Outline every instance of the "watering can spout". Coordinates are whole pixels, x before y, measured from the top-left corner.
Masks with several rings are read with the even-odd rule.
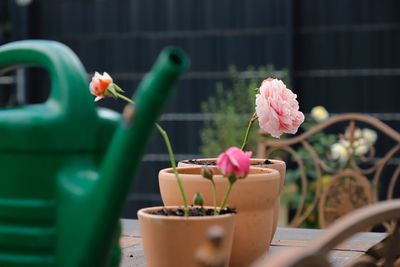
[[[59,248],[59,253],[69,254],[70,262],[64,266],[103,266],[109,256],[112,242],[118,235],[118,231],[112,231],[117,228],[118,222],[134,174],[139,164],[147,142],[158,116],[167,100],[173,86],[181,74],[187,70],[189,63],[188,59],[184,52],[177,48],[169,47],[161,52],[151,71],[144,77],[137,89],[133,98],[136,104],[129,104],[125,107],[120,124],[116,131],[106,154],[103,159],[99,173],[93,175],[93,183],[78,185],[90,193],[84,194],[74,186],[68,185],[61,187],[68,191],[61,195],[61,201],[64,205],[59,214],[65,217],[58,220],[67,220],[69,224],[63,223],[64,229],[60,230],[61,238],[73,235],[77,232],[77,228],[81,229],[80,234],[76,239],[71,238],[71,243]],[[78,255],[79,262],[72,262],[71,253]]]

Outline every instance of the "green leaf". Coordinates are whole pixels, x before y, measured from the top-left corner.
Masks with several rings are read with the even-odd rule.
[[[193,201],[194,205],[203,206],[204,204],[204,199],[202,195],[198,192],[196,192],[196,193],[193,197]]]

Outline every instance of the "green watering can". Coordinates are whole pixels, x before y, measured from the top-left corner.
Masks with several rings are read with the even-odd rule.
[[[0,46],[0,70],[32,65],[42,67],[48,71],[51,81],[51,92],[49,98],[45,103],[0,109],[0,267],[19,266],[55,266],[78,267],[118,266],[121,253],[118,242],[120,232],[119,219],[133,175],[139,163],[149,136],[159,113],[177,79],[188,67],[188,59],[182,51],[176,48],[167,48],[162,51],[153,67],[140,84],[134,97],[137,105],[128,105],[122,117],[106,109],[97,109],[89,92],[86,72],[77,56],[67,47],[57,42],[41,40],[31,40],[11,43]]]

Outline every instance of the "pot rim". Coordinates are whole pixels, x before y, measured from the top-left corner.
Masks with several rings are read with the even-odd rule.
[[[267,164],[267,165],[280,164],[286,164],[285,161],[277,159],[261,158],[250,158],[250,160],[251,164],[256,163],[260,161],[263,161],[268,160],[272,162],[271,164]],[[201,162],[202,161],[215,161],[218,159],[216,158],[196,158],[192,159],[186,159],[178,161],[181,162],[185,164],[191,164],[191,163],[187,161],[192,160],[196,160]]]
[[[231,218],[235,216],[237,214],[235,213],[231,213],[219,215],[196,216],[191,216],[187,217],[181,216],[168,216],[162,215],[150,214],[147,212],[166,208],[182,208],[182,206],[154,206],[152,207],[148,207],[142,208],[137,211],[138,218],[142,217],[144,218],[173,221],[190,220],[188,221],[209,220],[219,220],[227,218]],[[212,206],[204,206],[204,208],[209,208],[214,209],[214,207]]]
[[[251,166],[247,177],[243,179],[238,179],[238,182],[250,181],[254,182],[259,181],[280,179],[280,175],[279,171],[271,168],[259,167],[253,167]],[[193,179],[207,180],[201,176],[200,171],[197,173],[193,173],[193,169],[201,169],[203,166],[185,166],[183,167],[176,167],[181,179],[188,179],[195,180]],[[159,171],[159,178],[161,175],[166,178],[176,180],[176,178],[172,167],[168,168],[164,168]],[[222,174],[214,174],[215,182],[221,181],[223,182],[227,181]],[[209,166],[209,168],[218,170],[218,166]],[[181,171],[187,171],[190,173],[185,173]],[[248,178],[251,177],[251,179]]]

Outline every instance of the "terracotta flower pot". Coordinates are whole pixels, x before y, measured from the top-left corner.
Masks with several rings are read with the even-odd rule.
[[[236,208],[235,229],[231,260],[230,266],[235,266],[239,267],[248,266],[269,249],[269,242],[272,238],[274,223],[274,211],[277,199],[279,198],[280,180],[280,176],[278,171],[266,168],[256,168],[252,167],[247,178],[238,180],[234,185],[228,200],[229,207]],[[189,200],[196,192],[200,192],[204,197],[205,205],[213,206],[213,197],[211,183],[200,175],[201,167],[178,167],[179,174]],[[162,199],[165,205],[176,205],[182,203],[179,191],[172,168],[161,170],[159,174],[159,182]],[[228,181],[219,174],[219,170],[215,167],[212,167],[215,173],[214,178],[217,189],[217,205],[220,205],[225,191],[228,185]]]
[[[234,222],[235,214],[227,214],[215,216],[202,216],[184,217],[156,215],[150,213],[165,207],[152,207],[142,209],[138,211],[138,215],[141,231],[145,258],[147,267],[175,267],[179,266],[192,267],[199,267],[198,259],[200,251],[206,247],[207,249],[207,238],[208,232],[211,227],[218,226],[223,229],[223,237],[220,245],[218,249],[217,255],[212,255],[226,260],[224,267],[228,267],[231,251],[234,228]],[[168,208],[177,208],[176,207],[166,207]]]
[[[252,158],[251,161],[252,166],[256,167],[269,168],[274,169],[278,171],[280,175],[280,180],[279,195],[281,192],[284,184],[286,172],[286,165],[284,161],[272,159],[268,159],[269,163],[264,163],[268,160],[259,158]],[[186,160],[180,161],[177,166],[184,167],[197,166],[201,165],[202,166],[212,163],[214,166],[217,158],[203,158],[205,159]],[[278,197],[275,204],[274,213],[274,219],[273,234],[270,241],[272,241],[274,235],[276,231],[277,226],[279,217],[280,205],[280,198]]]

